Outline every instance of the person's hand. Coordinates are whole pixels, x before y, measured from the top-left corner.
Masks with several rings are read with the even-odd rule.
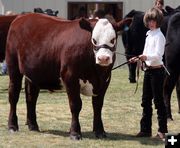
[[[133,57],[129,59],[130,64],[131,63],[134,63],[138,61],[140,59],[137,57]]]
[[[146,61],[147,60],[147,56],[143,55],[139,55],[139,59],[142,61]]]

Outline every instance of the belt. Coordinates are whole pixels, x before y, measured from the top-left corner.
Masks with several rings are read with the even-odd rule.
[[[158,69],[163,67],[163,65],[159,65],[155,66],[148,66],[147,69]]]

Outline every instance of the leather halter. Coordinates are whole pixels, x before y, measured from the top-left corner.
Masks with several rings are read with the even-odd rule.
[[[111,50],[113,52],[115,52],[116,48],[115,49],[116,46],[115,45],[112,47],[111,47],[106,44],[104,44],[102,45],[97,46],[95,44],[93,49],[96,51],[97,51],[101,48],[105,48]]]

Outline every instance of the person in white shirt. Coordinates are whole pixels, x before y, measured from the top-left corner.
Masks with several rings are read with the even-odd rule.
[[[163,87],[164,75],[165,71],[163,67],[163,60],[162,62],[164,52],[165,44],[165,38],[160,29],[160,26],[163,20],[163,15],[161,11],[156,8],[152,8],[146,12],[144,16],[144,23],[146,27],[150,29],[147,33],[143,54],[138,56],[138,58],[134,57],[130,59],[130,62],[136,62],[139,58],[144,64],[145,62],[146,68],[144,76],[143,87],[142,103],[141,105],[143,109],[142,118],[140,122],[140,131],[137,135],[137,137],[148,137],[152,136],[152,99],[154,102],[156,110],[157,108],[158,122],[159,127],[156,137],[163,139],[165,138],[165,133],[167,133],[168,132],[167,127],[167,120],[166,111],[163,99]]]

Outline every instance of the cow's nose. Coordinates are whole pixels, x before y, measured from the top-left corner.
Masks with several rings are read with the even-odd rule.
[[[110,58],[109,56],[99,56],[98,59],[100,62],[101,63],[106,63],[104,64],[108,63],[108,62]]]

